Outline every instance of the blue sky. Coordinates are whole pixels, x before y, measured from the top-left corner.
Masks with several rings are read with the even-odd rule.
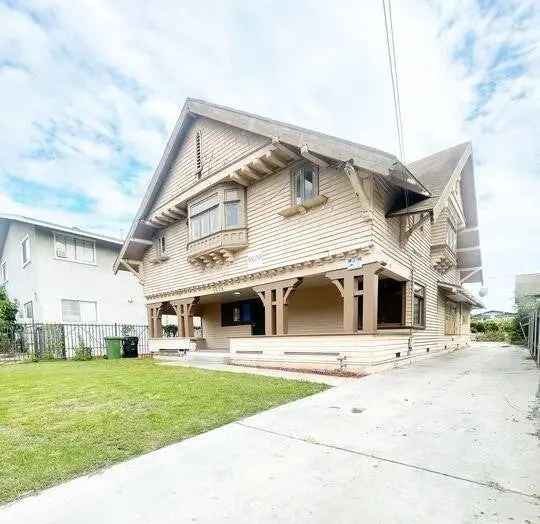
[[[276,118],[393,152],[397,151],[381,2],[340,1],[332,3],[317,0],[283,3],[278,10],[272,1],[184,2],[161,0],[157,2],[82,0],[76,3],[48,0],[25,2],[0,0],[0,115],[0,209],[117,235],[125,234],[186,96],[198,97]],[[534,1],[412,1],[393,4],[407,160],[413,160],[468,139],[473,141],[488,307],[511,308],[514,273],[540,271],[540,225],[538,206],[540,191],[540,164],[536,151],[539,136],[540,16]]]

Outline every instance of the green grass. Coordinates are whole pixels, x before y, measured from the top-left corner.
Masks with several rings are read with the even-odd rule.
[[[0,366],[0,504],[12,500],[24,494],[50,486],[79,475],[192,436],[252,414],[327,389],[324,385],[244,374],[216,372],[180,367],[162,366],[150,360],[95,360],[87,362],[45,362]]]

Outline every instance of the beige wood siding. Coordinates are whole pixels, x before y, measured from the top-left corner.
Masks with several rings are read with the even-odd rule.
[[[289,205],[291,201],[290,171],[286,169],[247,188],[248,247],[238,253],[232,263],[207,269],[202,269],[187,262],[186,244],[189,240],[186,221],[177,222],[166,229],[168,261],[156,264],[150,260],[155,257],[155,248],[149,248],[144,257],[144,292],[146,296],[158,293],[169,292],[196,284],[211,283],[218,280],[247,274],[246,253],[260,250],[265,264],[258,271],[300,262],[312,258],[366,246],[371,242],[371,223],[365,220],[360,204],[353,195],[349,181],[344,174],[334,169],[329,168],[320,171],[320,193],[328,197],[328,204],[314,209],[306,214],[285,218],[277,214],[279,210]]]
[[[226,125],[210,119],[198,117],[192,124],[181,145],[174,161],[154,203],[153,210],[158,208],[172,198],[197,183],[196,145],[195,140],[197,132],[201,132],[202,142],[202,178],[225,167],[233,161],[254,151],[269,141],[266,137],[258,135]]]
[[[200,307],[200,314],[202,319],[203,337],[206,342],[207,349],[229,349],[229,338],[235,336],[251,336],[251,326],[247,325],[235,326],[227,326],[223,327],[221,324],[221,304],[217,303],[212,303]]]

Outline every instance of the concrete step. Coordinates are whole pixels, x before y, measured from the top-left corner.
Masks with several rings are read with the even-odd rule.
[[[230,358],[229,352],[207,351],[189,351],[184,355],[182,351],[168,349],[166,350],[160,350],[156,358],[160,360],[175,361],[183,361],[187,362],[191,361],[195,362],[218,363],[227,363]]]

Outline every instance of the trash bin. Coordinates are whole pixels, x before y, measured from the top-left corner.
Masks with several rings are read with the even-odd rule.
[[[134,336],[127,336],[122,339],[122,356],[125,358],[138,358],[138,337]]]
[[[117,359],[121,358],[121,353],[123,337],[105,337],[107,358],[110,359]]]

